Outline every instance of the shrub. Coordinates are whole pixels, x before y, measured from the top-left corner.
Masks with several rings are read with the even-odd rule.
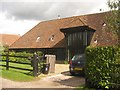
[[[113,88],[118,88],[120,83],[120,48],[114,47],[98,47],[94,48],[90,47],[87,47],[85,52],[86,54],[86,60],[87,58],[86,65],[85,73],[86,75],[86,80],[87,86],[93,87],[106,89]]]
[[[69,61],[68,60],[64,60],[64,64],[69,64]]]
[[[37,55],[39,56],[43,56],[43,53],[41,51],[37,51]]]
[[[21,52],[9,51],[9,54],[10,55],[9,59],[10,61],[23,62],[29,62],[31,61],[27,59],[29,58],[30,57],[33,57],[33,53],[29,53],[25,51]],[[14,57],[10,57],[12,56],[18,56],[29,57],[28,58],[26,58]],[[6,52],[2,51],[1,53],[0,51],[0,54],[5,55],[8,53],[8,52]],[[40,56],[42,55],[42,52],[41,53],[40,51],[36,53]],[[2,56],[2,60],[6,60],[6,56]]]
[[[19,56],[32,57],[34,55],[32,53],[28,53],[24,51],[25,52],[19,52],[9,51],[9,55],[10,55],[9,59],[10,61],[23,62],[31,62],[27,60],[29,59],[27,58],[14,57],[15,56]],[[2,55],[7,55],[8,52],[2,52]],[[6,56],[2,56],[2,60],[6,60]],[[13,57],[11,57],[12,55]]]

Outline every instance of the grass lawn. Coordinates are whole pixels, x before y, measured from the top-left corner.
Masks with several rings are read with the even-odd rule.
[[[25,82],[29,81],[33,81],[34,79],[34,77],[32,76],[30,76],[20,72],[12,70],[8,70],[2,69],[0,76],[4,78],[9,79],[15,81],[27,81]]]
[[[42,77],[44,76],[42,74],[40,77],[36,77],[32,76],[32,72],[31,71],[21,70],[17,69],[9,68],[9,70],[6,70],[6,67],[0,66],[0,70],[1,68],[0,72],[0,76],[7,79],[15,81],[26,82],[31,81],[38,80]],[[25,65],[21,64],[10,63],[10,66],[18,67],[23,68],[31,69],[33,68],[29,65]],[[0,64],[5,65],[5,62],[0,62]]]

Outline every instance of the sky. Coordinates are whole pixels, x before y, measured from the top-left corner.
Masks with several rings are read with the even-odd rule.
[[[103,12],[107,11],[109,10],[107,5],[107,1],[109,0],[0,0],[0,33],[3,34],[12,34],[23,35],[31,29],[40,22],[48,20],[57,19],[59,14],[61,19],[62,18],[68,17],[81,15],[88,14]],[[102,11],[99,10],[101,9]]]

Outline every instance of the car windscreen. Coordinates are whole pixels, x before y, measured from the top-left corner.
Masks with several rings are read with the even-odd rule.
[[[75,55],[74,57],[73,55],[72,61],[79,60],[84,60],[85,59],[85,55]]]

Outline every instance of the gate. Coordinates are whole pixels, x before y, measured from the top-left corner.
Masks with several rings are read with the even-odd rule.
[[[5,60],[0,60],[1,61],[6,63],[3,65],[4,64],[0,65],[1,66],[6,67],[6,70],[9,70],[9,68],[19,69],[22,70],[26,70],[32,72],[34,77],[35,77],[41,74],[41,73],[48,74],[48,72],[53,73],[54,73],[55,69],[55,59],[56,61],[55,57],[56,59],[55,55],[48,55],[44,56],[46,55],[40,56],[36,54],[38,53],[34,53],[33,56],[29,57],[29,56],[13,55],[10,55],[8,50],[7,52],[6,50],[6,54],[4,54],[0,55],[6,57]],[[19,64],[30,65],[30,68],[22,67],[16,65]],[[19,61],[15,61],[10,59],[12,57],[21,59]],[[23,58],[26,60],[28,61],[26,62],[21,62],[22,57]],[[9,64],[13,63],[15,65],[12,66]]]
[[[0,56],[6,57],[5,58],[5,60],[1,59],[0,62],[5,62],[5,63],[0,65],[0,66],[5,67],[6,67],[6,70],[10,70],[8,69],[11,68],[22,70],[26,70],[32,72],[34,77],[38,76],[39,75],[43,72],[43,67],[44,61],[45,61],[43,56],[38,56],[35,52],[32,57],[25,56],[15,55],[11,55],[10,56],[9,51],[4,52],[7,54],[1,54]],[[15,58],[19,58],[20,59],[24,58],[27,62],[23,62],[19,61],[16,60],[16,61],[10,59],[11,57]],[[29,65],[30,68],[20,67],[16,65],[18,64]],[[10,65],[13,64],[15,65]]]

